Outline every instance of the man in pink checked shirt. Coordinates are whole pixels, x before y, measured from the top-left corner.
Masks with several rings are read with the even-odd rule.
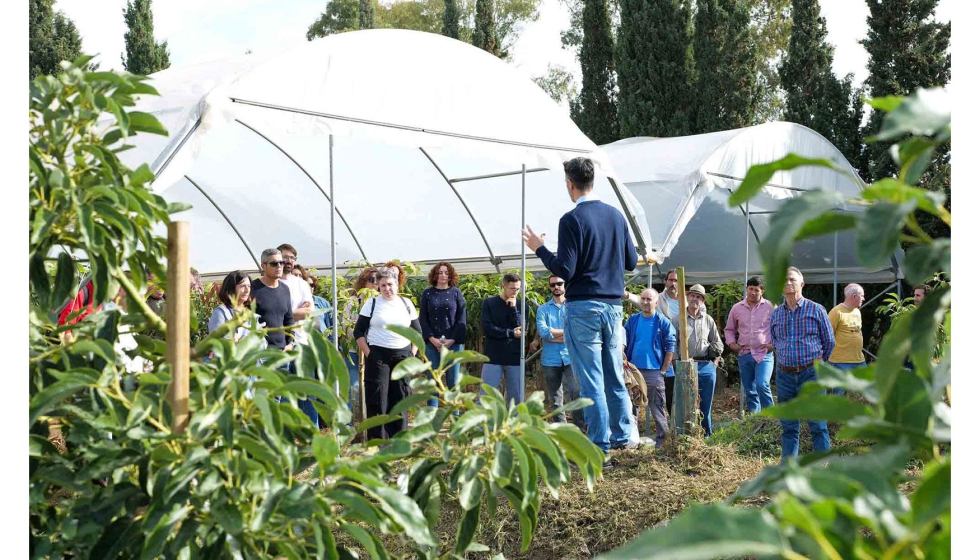
[[[764,288],[763,283],[758,277],[751,277],[746,284],[746,296],[744,300],[737,303],[731,309],[724,332],[726,342],[731,349],[738,354],[741,382],[745,392],[747,405],[749,412],[757,412],[774,404],[770,384],[774,364],[773,350],[770,329],[770,316],[774,305],[763,297]]]

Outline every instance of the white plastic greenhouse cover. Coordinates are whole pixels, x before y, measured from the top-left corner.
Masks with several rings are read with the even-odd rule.
[[[150,162],[157,177],[153,187],[169,201],[189,202],[194,208],[174,217],[191,223],[190,261],[202,274],[215,275],[235,269],[254,270],[262,250],[287,242],[297,247],[302,264],[321,269],[331,267],[329,191],[332,177],[336,207],[336,265],[357,261],[379,263],[394,259],[424,263],[449,260],[462,272],[484,272],[521,267],[521,167],[526,164],[526,223],[549,234],[553,251],[559,218],[573,206],[566,192],[562,162],[573,157],[590,156],[597,162],[595,193],[625,214],[641,255],[650,247],[649,231],[639,205],[628,191],[609,180],[614,176],[602,153],[572,122],[565,112],[533,82],[494,56],[465,43],[434,34],[388,29],[342,33],[270,56],[249,55],[162,71],[150,77],[161,96],[143,96],[135,109],[154,114],[170,132],[169,138],[137,135],[134,149],[120,154],[128,165]],[[540,261],[528,252],[528,269],[542,269]],[[331,135],[334,158],[329,157]]]
[[[784,200],[815,188],[831,189],[856,199],[865,185],[838,150],[821,135],[802,125],[784,122],[772,122],[740,129],[676,138],[632,138],[619,141],[602,147],[622,181],[644,208],[653,246],[662,274],[669,268],[683,265],[689,282],[716,283],[727,279],[762,274],[762,268],[756,244],[768,234],[769,219]],[[744,207],[728,207],[728,199],[752,165],[775,161],[789,154],[832,160],[839,168],[850,170],[850,176],[821,167],[810,166],[777,172],[762,192],[749,202],[749,224]],[[854,232],[841,232],[837,238],[836,262],[837,282],[890,282],[902,277],[900,264],[904,255],[900,250],[890,261],[871,268],[861,266],[855,255]],[[808,283],[835,282],[835,235],[829,235],[796,243],[790,263],[802,270]],[[857,206],[845,205],[842,211],[858,211]]]

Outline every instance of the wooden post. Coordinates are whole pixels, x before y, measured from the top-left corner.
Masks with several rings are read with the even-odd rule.
[[[675,364],[675,381],[673,401],[673,409],[671,413],[671,424],[678,434],[690,434],[697,424],[696,415],[698,408],[698,375],[696,364],[690,360],[688,341],[687,316],[686,281],[684,267],[678,267],[676,271],[678,282],[678,340],[680,360]]]
[[[172,373],[172,381],[168,394],[173,416],[173,432],[178,435],[185,431],[189,422],[188,402],[189,398],[190,326],[190,288],[188,242],[189,236],[189,222],[170,222],[168,229],[168,249],[166,321],[167,325],[166,340],[166,357]]]

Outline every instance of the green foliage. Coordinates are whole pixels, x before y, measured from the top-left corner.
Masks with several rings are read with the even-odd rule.
[[[749,6],[740,0],[698,0],[694,24],[693,56],[697,75],[694,90],[696,97],[692,126],[692,133],[704,133],[739,128],[751,125],[755,114],[755,104],[760,96],[757,90],[758,49],[749,24],[750,16]]]
[[[31,81],[39,75],[52,74],[60,70],[59,62],[63,60],[74,60],[81,55],[82,41],[73,21],[61,12],[55,12],[53,8],[55,0],[29,0],[29,76]]]
[[[560,104],[564,101],[569,101],[571,104],[576,102],[577,90],[573,74],[562,66],[558,65],[548,64],[547,73],[543,76],[538,76],[533,78],[536,84],[550,96],[555,102]]]
[[[127,26],[127,31],[124,36],[125,42],[125,54],[122,58],[124,68],[131,73],[142,75],[148,75],[167,68],[170,66],[167,42],[157,43],[154,37],[152,6],[152,0],[127,0],[127,5],[123,12],[124,20]]]
[[[495,19],[494,3],[493,0],[476,0],[476,11],[472,41],[473,45],[496,56],[502,56]]]
[[[860,41],[869,54],[868,66],[869,76],[867,82],[871,96],[878,97],[910,95],[919,88],[934,88],[946,86],[951,76],[951,56],[949,52],[952,24],[936,22],[934,15],[938,0],[893,0],[889,2],[866,1],[870,12],[867,20],[868,36]],[[886,145],[872,145],[868,147],[869,155],[866,172],[868,176],[882,178],[896,174],[899,167],[889,155]],[[863,133],[869,137],[880,130],[885,114],[883,110],[874,110]],[[949,173],[932,190],[949,194]],[[943,160],[937,157],[933,164],[937,172]]]
[[[599,145],[614,142],[620,138],[616,102],[615,44],[612,31],[610,14],[606,0],[584,0],[582,14],[582,42],[578,54],[581,65],[583,84],[581,93],[576,102],[571,113],[572,118],[582,131],[594,142]]]
[[[618,32],[616,67],[619,89],[618,110],[621,137],[647,136],[662,137],[684,136],[690,133],[690,109],[693,90],[694,68],[691,40],[691,17],[688,3],[677,0],[621,0],[621,22]]]
[[[358,21],[360,29],[370,29],[375,27],[375,4],[374,0],[359,0],[358,9]]]
[[[442,21],[443,21],[441,32],[445,36],[456,39],[460,38],[459,22],[460,18],[460,8],[458,0],[444,0],[444,9]]]
[[[862,155],[859,129],[863,113],[862,105],[854,103],[857,95],[852,90],[850,75],[841,80],[837,79],[832,70],[834,47],[826,41],[827,32],[825,20],[820,15],[819,3],[815,0],[792,0],[793,21],[788,53],[779,70],[782,88],[787,92],[784,120],[801,124],[818,132],[838,148],[853,166],[859,167]]]
[[[833,558],[948,558],[951,544],[951,458],[940,451],[951,443],[950,359],[947,345],[943,360],[935,362],[933,349],[940,324],[947,326],[951,299],[949,286],[934,289],[919,307],[896,316],[883,341],[875,363],[845,372],[821,362],[817,367],[817,380],[803,385],[799,397],[761,411],[761,417],[844,422],[836,437],[853,445],[791,459],[777,466],[767,467],[757,478],[743,485],[725,504],[692,508],[662,528],[650,529],[633,542],[603,558],[709,558],[756,555]],[[911,237],[917,248],[948,244],[949,239],[932,239],[918,232],[913,212],[930,201],[925,190],[904,182],[916,162],[910,155],[902,166],[901,180],[881,180],[862,193],[866,210],[852,221],[837,220],[825,192],[813,191],[784,204],[776,214],[760,253],[765,265],[769,297],[776,297],[785,280],[788,248],[794,240],[843,229],[857,229],[859,245],[873,242],[861,233],[893,222],[891,216],[897,213],[900,235]],[[906,138],[891,150],[898,153],[914,154],[920,145],[941,145],[949,139],[948,111],[940,105],[923,106],[921,92],[917,97],[873,102],[888,113],[884,136]],[[880,253],[897,249],[900,240],[880,230],[874,251],[858,253],[865,267]],[[738,501],[768,495],[769,503],[759,510],[733,507]],[[907,471],[910,461],[923,464],[920,476]],[[849,397],[824,394],[835,387],[847,390]],[[902,490],[910,478],[917,484],[909,497]],[[796,163],[788,166],[823,164],[794,156]],[[949,275],[948,260],[935,260],[943,265],[939,271]],[[736,194],[754,191],[744,183]],[[906,136],[914,131],[928,136]],[[903,367],[910,356],[911,370]],[[895,202],[899,195],[909,203]]]
[[[790,0],[750,0],[746,3],[750,6],[750,28],[755,46],[758,50],[756,76],[758,98],[754,104],[756,108],[752,124],[758,124],[782,119],[785,103],[780,88],[778,68],[788,48],[792,24]]]
[[[132,133],[163,131],[153,117],[124,109],[133,105],[133,94],[156,94],[141,76],[83,72],[90,59],[83,56],[54,76],[41,77],[32,82],[30,110],[30,441],[29,520],[32,553],[39,557],[147,558],[278,557],[292,558],[389,557],[380,535],[392,535],[412,554],[426,559],[483,548],[474,541],[484,507],[492,513],[505,497],[521,520],[523,549],[529,545],[537,523],[541,484],[554,496],[571,475],[574,462],[590,488],[601,475],[602,452],[572,425],[547,423],[542,392],[533,393],[526,403],[509,407],[495,388],[482,398],[464,388],[480,380],[466,377],[455,387],[446,387],[440,373],[454,363],[480,363],[487,359],[474,352],[444,353],[439,368],[412,357],[397,366],[392,377],[406,380],[413,391],[392,413],[412,413],[412,428],[387,441],[357,442],[357,435],[388,416],[352,426],[347,404],[349,378],[343,358],[309,320],[305,321],[311,343],[289,352],[260,348],[266,331],[257,327],[252,309],[240,314],[192,347],[188,430],[172,431],[173,413],[167,394],[172,375],[162,343],[142,335],[150,328],[164,333],[167,326],[146,307],[144,265],[162,279],[167,241],[151,233],[184,206],[168,205],[148,188],[153,176],[145,165],[131,171],[116,156]],[[96,304],[105,303],[121,284],[130,302],[130,314],[103,308],[71,326],[72,336],[62,339],[53,310],[75,290],[80,260],[92,270]],[[442,551],[434,533],[440,509],[447,500],[458,501],[465,514],[450,550]],[[122,328],[135,333],[136,348],[124,352],[150,361],[147,372],[127,372],[119,338]],[[326,428],[318,431],[296,405],[298,399],[312,400]],[[244,323],[252,326],[238,343],[226,337]],[[439,396],[441,408],[421,406],[433,392]],[[281,370],[292,361],[296,376]],[[581,399],[569,407],[587,406]]]
[[[900,317],[915,312],[914,297],[910,296],[901,300],[896,293],[892,292],[885,295],[882,300],[882,304],[876,308],[876,313],[893,321]],[[932,358],[938,360],[945,356],[945,352],[951,342],[949,325],[951,321],[950,312],[947,311],[943,320],[938,326],[932,351]],[[936,274],[929,283],[939,289],[947,289],[949,285],[942,274]]]

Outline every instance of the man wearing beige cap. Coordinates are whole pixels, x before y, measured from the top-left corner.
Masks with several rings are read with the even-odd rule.
[[[713,318],[707,313],[704,305],[706,294],[704,287],[697,283],[687,290],[687,306],[683,316],[674,320],[674,327],[679,333],[679,319],[687,320],[688,346],[689,354],[698,367],[698,384],[700,400],[700,410],[702,414],[701,424],[707,437],[712,434],[711,409],[716,380],[716,368],[715,359],[721,355],[724,346]],[[678,340],[678,345],[684,342]]]

